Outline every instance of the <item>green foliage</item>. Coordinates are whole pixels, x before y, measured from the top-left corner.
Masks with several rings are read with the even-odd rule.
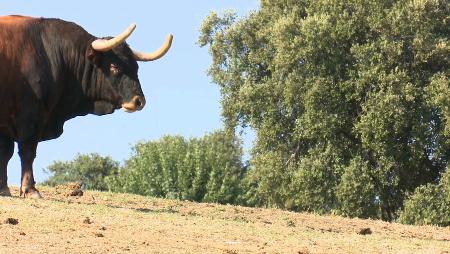
[[[338,212],[342,215],[350,217],[375,218],[378,216],[378,206],[376,200],[376,193],[375,184],[367,161],[365,161],[360,157],[355,157],[350,163],[348,167],[344,168],[344,172],[342,175],[341,180],[337,188],[336,193],[339,204]]]
[[[193,138],[188,140],[179,136],[166,136],[159,140],[136,144],[134,148],[134,154],[126,163],[124,167],[117,176],[108,179],[110,190],[120,192],[126,192],[159,197],[184,199],[185,200],[202,201],[224,203],[236,203],[241,190],[240,182],[244,173],[241,160],[242,152],[240,141],[233,135],[229,135],[224,132],[219,131],[206,135],[201,138]]]
[[[119,170],[119,163],[115,161],[109,156],[105,157],[95,154],[80,155],[82,154],[77,155],[74,160],[65,162],[61,161],[56,161],[48,167],[45,171],[52,174],[43,184],[53,186],[64,184],[70,182],[80,181],[83,182],[87,189],[100,190],[108,190],[106,182],[107,177],[117,174]]]
[[[394,220],[407,194],[419,186],[436,181],[447,166],[450,156],[449,57],[450,51],[448,17],[450,12],[448,2],[443,0],[391,1],[262,0],[259,10],[242,19],[231,13],[221,15],[212,12],[203,23],[199,40],[200,46],[208,46],[213,60],[208,74],[221,89],[223,116],[228,131],[233,132],[239,126],[252,128],[257,133],[250,169],[243,183],[248,204],[272,206],[323,213],[333,211],[348,216],[371,217]]]
[[[157,197],[163,197],[180,198],[177,187],[177,178],[180,167],[186,152],[186,144],[184,138],[177,136],[166,136],[159,141],[144,143],[138,143],[133,149],[135,154],[126,162],[124,167],[119,173],[118,177],[107,180],[110,182],[109,186],[112,191],[128,192]]]
[[[335,191],[337,184],[337,180],[336,176],[339,175],[340,168],[338,167],[339,163],[339,156],[331,145],[329,145],[324,148],[318,146],[312,149],[299,161],[297,165],[288,168],[289,171],[294,171],[293,179],[290,185],[292,190],[291,194],[295,210],[310,211],[321,213],[328,213],[336,206],[336,196]]]
[[[401,213],[399,219],[400,222],[408,224],[423,225],[429,224],[443,226],[450,226],[450,172],[448,169],[439,184],[429,184],[416,188],[415,192],[406,200],[404,209]]]

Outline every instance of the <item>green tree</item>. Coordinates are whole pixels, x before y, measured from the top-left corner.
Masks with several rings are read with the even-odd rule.
[[[87,189],[100,190],[108,190],[106,182],[106,178],[114,175],[118,173],[120,165],[109,156],[104,157],[95,153],[83,155],[79,154],[71,161],[63,162],[65,161],[56,161],[50,165],[45,170],[45,172],[52,174],[43,184],[54,186],[70,182],[81,181],[85,185]]]
[[[252,128],[257,133],[252,155],[249,179],[243,182],[256,193],[245,192],[251,203],[324,213],[334,211],[348,216],[379,217],[390,221],[397,217],[407,193],[424,184],[436,181],[447,166],[450,155],[450,143],[449,65],[449,6],[446,0],[401,1],[321,0],[262,0],[260,9],[241,19],[231,12],[220,15],[213,12],[203,21],[199,42],[200,46],[208,46],[213,61],[208,73],[220,89],[224,120],[227,130],[233,132],[240,126]]]

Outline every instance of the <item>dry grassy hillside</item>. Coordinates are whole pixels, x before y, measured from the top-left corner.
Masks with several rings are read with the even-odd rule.
[[[450,228],[427,227],[415,227],[370,220],[350,219],[333,216],[321,216],[288,212],[274,209],[259,209],[158,199],[131,195],[86,191],[82,197],[67,197],[64,191],[41,187],[44,200],[33,200],[18,198],[18,188],[12,188],[13,197],[0,197],[0,253],[200,253],[450,253]]]

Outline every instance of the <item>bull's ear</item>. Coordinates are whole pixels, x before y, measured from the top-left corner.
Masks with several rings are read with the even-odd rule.
[[[103,53],[92,48],[92,46],[89,46],[87,52],[87,58],[96,65],[99,66],[101,65],[102,54]]]

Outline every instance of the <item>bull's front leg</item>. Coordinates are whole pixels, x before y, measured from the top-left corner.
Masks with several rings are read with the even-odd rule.
[[[12,156],[14,151],[14,141],[10,138],[1,134],[0,135],[0,196],[9,196],[11,195],[9,189],[7,185],[7,167],[8,163]]]
[[[36,156],[37,142],[28,142],[26,143],[19,143],[19,155],[21,160],[22,172],[21,185],[20,192],[20,196],[38,199],[42,197],[39,192],[35,187],[35,183],[33,173],[33,163]]]

